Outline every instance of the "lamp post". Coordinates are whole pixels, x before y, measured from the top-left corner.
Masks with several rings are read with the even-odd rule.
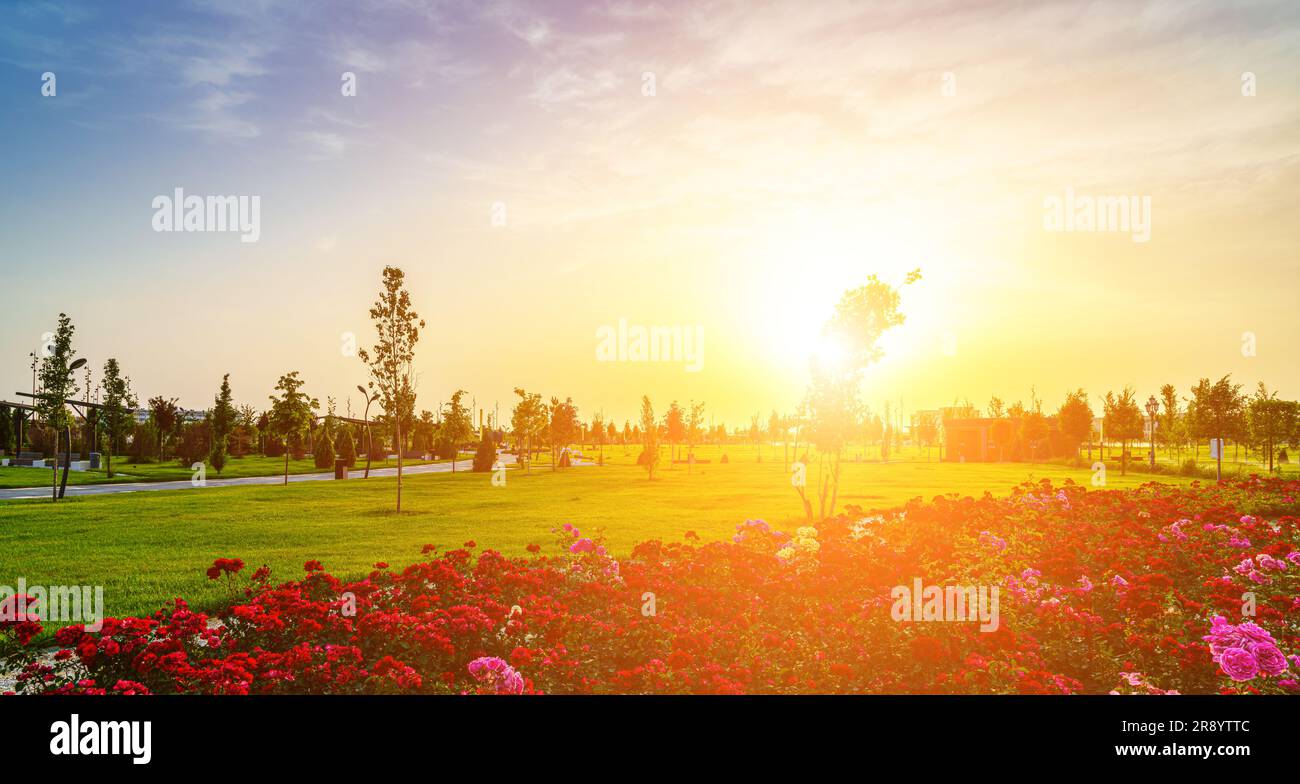
[[[372,448],[372,440],[371,429],[368,417],[368,410],[373,399],[362,385],[358,385],[357,389],[363,396],[366,402],[365,412],[362,417],[365,422],[366,437],[366,466],[363,478],[368,478],[370,468]]]
[[[1156,415],[1159,409],[1159,403],[1153,394],[1147,402],[1145,408],[1150,420],[1150,467],[1153,474],[1155,470],[1155,456],[1156,444],[1155,440],[1156,422]]]

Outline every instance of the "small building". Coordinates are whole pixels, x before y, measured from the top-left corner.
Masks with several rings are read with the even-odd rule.
[[[945,446],[943,460],[951,462],[998,462],[1004,458],[1004,450],[1010,446],[1018,425],[1018,420],[1009,418],[964,417],[943,420]]]

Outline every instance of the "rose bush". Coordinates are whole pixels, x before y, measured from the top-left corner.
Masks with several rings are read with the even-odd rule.
[[[276,584],[265,567],[245,579],[240,559],[217,559],[208,577],[240,583],[230,607],[210,616],[177,599],[149,618],[107,619],[99,633],[75,625],[58,630],[54,657],[18,646],[19,693],[460,693],[493,694],[581,693],[1290,693],[1300,690],[1300,540],[1296,516],[1300,482],[1253,478],[1241,482],[1179,487],[1151,484],[1129,491],[1096,491],[1074,485],[1026,484],[1004,498],[939,497],[868,515],[861,510],[786,534],[759,520],[744,521],[729,542],[645,542],[617,561],[600,541],[567,525],[556,530],[556,555],[510,558],[472,544],[441,554],[427,545],[424,560],[396,571],[381,563],[362,580],[342,581],[311,560],[302,578]],[[891,589],[919,578],[928,584],[999,587],[1000,624],[984,633],[978,623],[893,621]],[[41,630],[26,616],[0,624],[14,648]]]

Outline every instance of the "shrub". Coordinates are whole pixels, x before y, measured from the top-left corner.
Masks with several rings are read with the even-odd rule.
[[[473,460],[472,471],[477,472],[486,472],[491,471],[496,459],[496,450],[487,430],[485,429],[481,440],[478,446]]]
[[[39,453],[46,457],[50,457],[54,455],[55,446],[54,429],[38,424],[30,424],[27,430],[27,435],[30,451]]]
[[[284,443],[279,437],[267,436],[264,441],[264,455],[267,457],[279,457],[284,455],[285,451]]]
[[[146,422],[142,424],[136,424],[132,430],[129,440],[127,452],[130,464],[145,464],[154,462],[156,443],[156,431],[151,423]]]
[[[188,422],[181,426],[180,433],[174,445],[176,459],[185,467],[204,462],[211,452],[209,435],[206,423],[198,422]]]
[[[340,425],[337,431],[337,457],[342,460],[350,468],[355,466],[357,457],[353,435],[350,429],[347,425]]]
[[[218,474],[223,470],[227,456],[224,447],[220,444],[214,444],[209,455],[209,461]]]
[[[335,463],[335,452],[333,443],[328,433],[322,428],[319,435],[315,440],[313,450],[313,455],[314,465],[318,468],[333,468]]]

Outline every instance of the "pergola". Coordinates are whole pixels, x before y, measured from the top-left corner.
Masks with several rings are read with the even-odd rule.
[[[18,433],[18,439],[15,445],[15,451],[19,453],[22,441],[21,432],[21,419],[26,419],[38,410],[34,407],[29,405],[14,403],[4,403],[16,409],[15,417]],[[107,408],[104,404],[88,401],[64,400],[64,404],[72,406],[77,415],[81,417],[83,421],[89,422],[88,412],[92,410],[103,410]],[[66,486],[71,456],[71,439],[69,430],[68,445],[64,452],[62,481],[58,491],[58,497],[63,497]],[[30,399],[44,399],[50,396],[39,393],[19,392],[14,395]],[[22,415],[23,411],[31,413]]]

